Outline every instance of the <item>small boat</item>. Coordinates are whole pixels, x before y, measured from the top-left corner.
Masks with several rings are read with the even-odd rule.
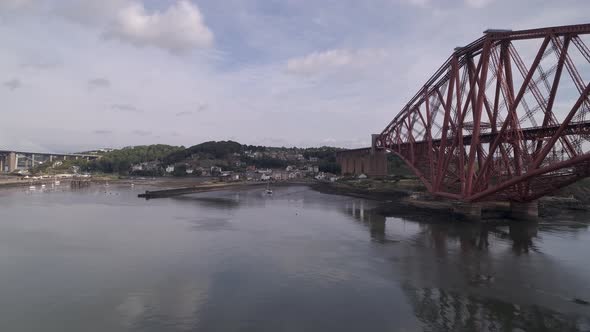
[[[47,185],[43,184],[42,183],[41,188],[46,188],[46,186]]]
[[[60,185],[60,181],[57,180],[53,183],[56,185]]]
[[[29,190],[36,190],[36,187],[34,186],[29,186]]]
[[[268,195],[272,195],[273,192],[272,191],[270,188],[270,184],[271,183],[267,184],[267,189],[266,187],[265,193]]]

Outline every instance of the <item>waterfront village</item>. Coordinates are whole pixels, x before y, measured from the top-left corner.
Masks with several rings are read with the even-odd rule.
[[[303,149],[299,148],[269,147],[244,145],[230,141],[206,142],[188,148],[163,145],[153,145],[126,147],[121,149],[104,149],[83,152],[88,155],[98,155],[97,159],[89,160],[84,159],[47,161],[38,163],[29,168],[21,169],[16,172],[24,178],[33,179],[44,177],[68,177],[75,176],[88,177],[93,175],[108,174],[129,177],[204,177],[223,182],[254,181],[295,181],[309,179],[335,182],[340,176],[340,168],[335,158],[337,148],[327,147]]]
[[[309,178],[326,181],[334,181],[338,180],[338,175],[321,170],[319,164],[319,158],[311,156],[307,158],[302,153],[274,152],[264,152],[247,150],[242,153],[236,152],[230,155],[228,161],[230,167],[225,168],[219,165],[214,165],[208,160],[193,159],[175,164],[162,165],[160,161],[150,161],[132,164],[130,174],[159,173],[162,168],[164,175],[177,176],[189,176],[214,177],[224,182],[245,181],[282,181]],[[249,163],[241,160],[244,155],[247,159],[260,160],[264,158],[268,160],[279,160],[289,165],[282,167],[274,167],[258,168],[255,163]]]

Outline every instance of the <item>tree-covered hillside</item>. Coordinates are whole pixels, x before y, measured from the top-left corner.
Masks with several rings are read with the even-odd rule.
[[[88,172],[110,173],[127,174],[130,170],[132,165],[146,162],[161,161],[167,156],[178,151],[184,150],[184,147],[156,144],[158,145],[151,145],[127,147],[104,153],[99,159],[88,161],[84,159],[60,161],[52,163],[47,162],[33,168],[33,173],[46,173],[52,171],[56,172],[60,171],[67,170],[74,166],[79,167],[81,171]]]
[[[100,159],[89,162],[87,166],[87,171],[97,171],[107,173],[127,173],[132,165],[144,162],[157,161],[161,161],[168,156],[174,153],[184,150],[184,147],[182,147],[158,144],[156,145],[134,146],[112,151],[104,154]]]
[[[80,160],[72,160],[64,161],[57,165],[48,163],[35,167],[33,173],[64,170],[76,165],[81,171],[106,173],[148,175],[163,175],[166,167],[173,164],[180,169],[195,168],[207,169],[213,166],[221,167],[225,170],[243,171],[246,167],[265,168],[284,168],[290,165],[311,165],[318,166],[320,171],[339,173],[340,168],[335,159],[335,153],[341,149],[331,147],[305,148],[267,147],[241,144],[232,140],[228,141],[210,141],[198,144],[187,148],[160,144],[128,147],[103,153],[100,158],[92,161]],[[147,163],[150,165],[140,165]]]
[[[246,150],[247,146],[234,141],[208,141],[188,148],[172,152],[164,158],[164,163],[172,164],[180,162],[194,155],[199,155],[213,159],[221,159],[230,154],[236,153],[240,153]]]

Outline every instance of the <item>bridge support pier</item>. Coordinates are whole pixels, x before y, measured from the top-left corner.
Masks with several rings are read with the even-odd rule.
[[[512,219],[523,220],[535,220],[539,217],[538,210],[538,201],[533,201],[531,202],[510,202],[510,216]]]
[[[346,175],[358,175],[362,174],[373,177],[382,177],[387,176],[387,156],[385,150],[376,148],[374,144],[371,148],[367,148],[341,151],[336,153],[336,159],[341,168],[341,174]],[[373,143],[376,139],[375,135],[373,137]]]
[[[16,170],[17,168],[17,156],[15,152],[9,152],[8,157],[7,155],[8,172],[12,172]]]
[[[472,221],[477,221],[481,220],[482,212],[482,207],[481,203],[456,202],[453,205],[453,214],[461,219]]]

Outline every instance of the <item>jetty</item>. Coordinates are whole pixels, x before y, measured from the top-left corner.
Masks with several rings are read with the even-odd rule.
[[[240,182],[238,183],[213,183],[203,184],[187,187],[173,188],[169,189],[153,190],[146,190],[145,193],[138,194],[138,197],[148,199],[163,198],[183,195],[204,192],[224,190],[233,189],[238,189],[249,188],[259,186],[264,186],[267,184],[264,182]]]

